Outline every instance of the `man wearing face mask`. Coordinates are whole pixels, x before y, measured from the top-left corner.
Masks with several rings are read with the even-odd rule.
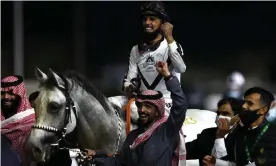
[[[270,92],[259,87],[254,87],[249,89],[245,92],[244,97],[245,102],[243,105],[243,111],[239,115],[240,120],[239,125],[228,137],[230,137],[232,142],[226,145],[228,156],[228,160],[232,162],[227,165],[233,165],[233,163],[238,166],[243,166],[248,165],[252,166],[256,165],[275,166],[276,164],[276,135],[275,133],[276,129],[276,125],[268,122],[266,118],[267,114],[269,110],[274,97]],[[205,162],[207,166],[214,164],[219,165],[223,163],[221,161],[217,161],[214,157],[209,156],[205,158]],[[225,165],[226,163],[222,164]]]
[[[174,40],[173,33],[173,25],[169,22],[170,20],[168,15],[165,11],[165,8],[163,3],[159,1],[150,1],[152,2],[147,2],[142,5],[141,10],[140,20],[142,24],[142,38],[139,44],[134,46],[131,51],[129,61],[129,67],[128,72],[124,80],[123,89],[126,91],[129,98],[133,97],[133,94],[137,92],[137,91],[154,90],[160,91],[163,95],[166,103],[166,114],[168,115],[171,107],[172,101],[170,96],[170,92],[168,91],[163,78],[162,75],[159,74],[154,66],[157,61],[167,61],[169,66],[169,70],[172,75],[177,77],[180,82],[180,74],[185,72],[186,66],[183,60],[183,56],[184,54],[181,45]],[[139,78],[141,81],[141,86],[139,87],[136,86],[130,81],[134,78]]]
[[[11,141],[11,149],[18,153],[20,156],[21,161],[23,158],[25,147],[25,143],[27,138],[30,133],[32,125],[34,124],[35,118],[34,110],[32,108],[28,100],[25,86],[22,77],[15,75],[5,77],[1,79],[1,134]],[[6,159],[1,159],[4,160]]]
[[[218,102],[217,107],[218,107],[217,114],[217,118],[216,122],[218,126],[219,127],[209,128],[204,130],[198,135],[197,139],[191,142],[186,143],[187,155],[187,159],[199,159],[200,166],[201,165],[203,165],[202,160],[205,155],[214,154],[219,158],[226,156],[227,154],[225,146],[224,139],[227,143],[227,137],[228,133],[232,130],[232,128],[235,124],[234,118],[233,117],[237,115],[241,109],[243,102],[243,101],[238,99],[232,98],[223,98]]]

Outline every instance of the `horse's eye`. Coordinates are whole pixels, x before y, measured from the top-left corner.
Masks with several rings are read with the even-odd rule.
[[[57,103],[52,102],[52,103],[49,104],[49,110],[52,112],[58,112],[58,111],[60,107],[61,106]]]

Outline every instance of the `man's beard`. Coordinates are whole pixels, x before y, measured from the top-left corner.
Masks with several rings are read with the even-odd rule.
[[[146,122],[142,122],[142,119],[141,121],[140,116],[137,122],[137,124],[139,128],[143,128],[146,129],[154,123],[157,119],[148,117],[148,118]]]
[[[1,102],[1,110],[3,114],[6,119],[16,114],[20,100],[20,98],[17,98],[13,100],[2,99]],[[8,106],[4,104],[7,101],[11,101],[12,103],[12,105]]]
[[[147,32],[143,31],[143,41],[147,43],[147,44],[151,44],[149,43],[156,39],[159,34],[161,34],[161,28],[159,27],[158,29],[152,32]]]
[[[152,124],[153,121],[148,121],[145,123],[141,122],[138,118],[137,125],[138,123],[138,127],[146,128],[151,124]]]

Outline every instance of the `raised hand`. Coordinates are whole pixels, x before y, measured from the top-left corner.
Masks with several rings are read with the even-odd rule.
[[[216,137],[219,138],[224,138],[225,135],[229,133],[231,129],[230,127],[230,123],[228,119],[221,118],[217,121],[219,122],[218,128],[216,133]]]
[[[156,63],[156,69],[162,76],[166,77],[170,75],[170,72],[169,71],[167,62],[163,62],[159,61]]]
[[[172,33],[173,33],[173,25],[171,23],[167,22],[161,25],[161,29],[163,33],[164,37],[165,37],[169,44],[173,42],[174,41]]]

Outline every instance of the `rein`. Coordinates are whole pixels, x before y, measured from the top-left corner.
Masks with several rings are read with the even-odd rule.
[[[123,107],[123,110],[127,111],[126,112],[126,134],[127,136],[130,132],[131,128],[131,105],[134,101],[135,103],[135,97],[134,97],[130,99],[129,99],[128,103]],[[137,78],[130,79],[132,80],[130,82],[136,87],[136,91],[135,91],[137,95],[140,95],[140,89],[139,91],[141,84],[141,79],[139,75],[138,74]]]
[[[128,102],[126,106],[123,108],[126,112],[126,134],[127,136],[130,132],[131,128],[131,105],[133,101],[134,103],[135,99],[136,98],[131,98]]]

